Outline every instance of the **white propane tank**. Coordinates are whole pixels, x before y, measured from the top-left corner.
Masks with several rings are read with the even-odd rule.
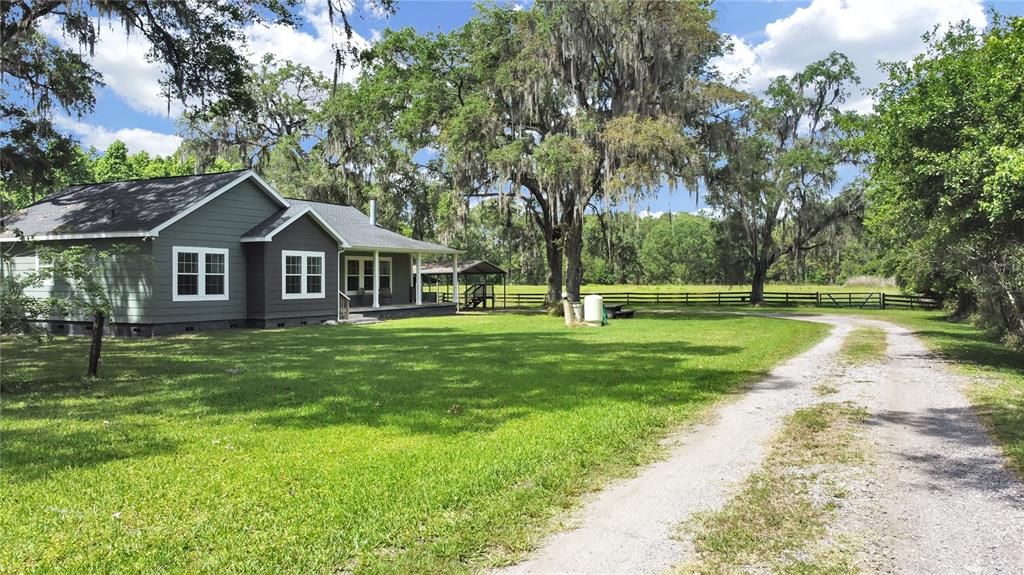
[[[600,295],[592,294],[584,297],[583,313],[584,317],[584,322],[600,324],[602,322],[603,310],[603,297]]]

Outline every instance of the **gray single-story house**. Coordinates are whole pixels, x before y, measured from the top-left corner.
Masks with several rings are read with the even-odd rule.
[[[349,206],[285,198],[252,170],[71,186],[0,220],[0,246],[8,256],[2,274],[38,270],[42,263],[36,252],[41,245],[56,248],[84,244],[106,249],[116,244],[133,246],[129,252],[118,256],[101,272],[112,290],[114,305],[111,332],[122,335],[148,335],[228,327],[278,327],[312,324],[347,318],[349,313],[382,317],[456,312],[458,303],[423,303],[421,275],[412,271],[424,255],[449,257],[457,262],[459,251],[445,246],[412,239],[377,226],[374,219]],[[84,333],[90,325],[81,318],[42,318],[41,322],[57,333]],[[57,277],[36,289],[40,297],[69,288]]]

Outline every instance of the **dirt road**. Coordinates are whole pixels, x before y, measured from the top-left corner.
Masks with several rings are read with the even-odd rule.
[[[874,451],[871,480],[844,507],[840,521],[860,542],[857,563],[866,572],[911,574],[1024,573],[1024,486],[1004,468],[1000,453],[991,443],[961,390],[965,381],[932,356],[914,335],[892,324],[843,316],[799,316],[792,319],[824,322],[835,326],[830,336],[809,351],[786,362],[737,400],[720,407],[708,422],[682,430],[668,439],[668,457],[640,471],[635,477],[615,483],[586,503],[568,522],[569,529],[551,536],[528,560],[496,572],[504,575],[568,573],[593,574],[655,574],[692,560],[693,546],[678,529],[697,513],[717,510],[728,500],[740,482],[761,465],[768,444],[785,417],[797,409],[822,400],[813,390],[821,382],[839,388],[841,398],[863,405],[871,414],[866,438]],[[856,369],[845,368],[837,357],[844,337],[859,324],[883,328],[889,337],[886,361]]]

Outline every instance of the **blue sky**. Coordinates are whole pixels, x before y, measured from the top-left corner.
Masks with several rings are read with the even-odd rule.
[[[876,61],[909,59],[921,50],[920,35],[931,27],[965,19],[984,25],[991,7],[1004,15],[1024,15],[1024,0],[984,2],[980,0],[897,0],[723,1],[716,3],[718,29],[734,38],[735,51],[718,63],[725,74],[746,73],[746,85],[756,91],[778,74],[790,73],[837,48],[855,61],[866,89],[882,79],[875,66]],[[116,29],[102,34],[93,64],[103,73],[108,87],[99,89],[95,113],[83,118],[58,117],[58,122],[78,136],[84,144],[102,148],[118,137],[134,150],[145,149],[152,153],[167,154],[177,146],[175,121],[182,108],[176,103],[169,104],[159,97],[157,83],[159,69],[144,61],[145,45],[138,37],[127,39]],[[331,39],[336,32],[327,23],[326,0],[308,0],[303,9],[304,23],[301,29],[250,29],[250,48],[254,59],[265,53],[302,62],[326,72],[331,69]],[[461,25],[474,13],[472,1],[399,0],[397,14],[387,19],[379,18],[367,0],[355,0],[356,10],[352,21],[360,42],[371,42],[383,29],[411,26],[422,32],[448,31]],[[653,210],[693,211],[700,204],[686,192],[663,192],[638,205]],[[848,104],[854,109],[870,110],[870,97],[858,91]],[[349,78],[358,72],[350,69]]]

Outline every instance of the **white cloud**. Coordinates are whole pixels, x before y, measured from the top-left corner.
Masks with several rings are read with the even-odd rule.
[[[107,86],[116,96],[133,109],[157,116],[178,118],[185,107],[175,99],[169,102],[162,96],[159,81],[163,74],[163,66],[147,61],[145,56],[150,46],[148,40],[137,32],[126,36],[120,25],[109,23],[102,26],[91,62],[102,75]],[[267,54],[273,54],[277,60],[289,60],[307,65],[331,78],[334,71],[334,44],[344,44],[346,40],[340,25],[331,25],[326,2],[322,0],[306,0],[300,10],[311,31],[299,30],[283,25],[262,26],[248,25],[245,30],[248,40],[248,53],[252,62],[257,63]],[[74,50],[79,48],[66,42],[55,17],[42,21],[41,32]],[[339,79],[350,82],[359,75],[359,69],[355,62],[348,61]],[[369,47],[369,41],[357,34],[353,34],[352,43],[357,49]],[[351,3],[345,7],[351,11]]]
[[[306,65],[330,78],[334,75],[335,45],[344,46],[347,41],[339,21],[336,26],[331,23],[327,3],[322,0],[307,0],[302,8],[302,15],[313,30],[314,34],[283,25],[249,25],[245,31],[248,38],[250,57],[253,62],[259,62],[265,54],[271,54],[278,60],[288,60]],[[340,81],[351,82],[359,75],[358,63],[352,60],[343,48],[342,53],[346,56],[345,65],[339,77]],[[354,32],[351,41],[352,46],[360,50],[369,47],[370,43],[362,36]]]
[[[362,11],[367,14],[372,18],[379,20],[388,18],[390,15],[387,9],[382,6],[377,0],[364,0],[362,4]]]
[[[127,128],[116,130],[112,130],[63,116],[55,116],[54,124],[79,136],[83,144],[103,151],[116,140],[122,140],[131,153],[145,151],[152,155],[167,156],[175,152],[181,143],[183,139],[175,135],[167,134],[139,128]]]
[[[162,97],[159,81],[163,74],[161,67],[146,60],[146,54],[151,44],[138,31],[126,36],[120,25],[108,23],[100,27],[99,35],[91,61],[94,67],[103,75],[103,79],[108,88],[133,109],[152,115],[178,117],[184,109],[180,102],[172,99],[169,105],[166,97]],[[48,18],[43,21],[40,27],[43,33],[71,49],[80,49],[65,39],[55,18]]]
[[[693,215],[718,220],[723,218],[723,210],[720,208],[705,206],[690,212]]]
[[[790,16],[769,23],[764,30],[764,40],[756,45],[732,36],[734,52],[719,59],[718,66],[726,77],[733,78],[746,71],[741,85],[752,90],[763,90],[775,76],[791,74],[824,57],[834,50],[844,53],[855,63],[862,82],[847,104],[850,109],[870,111],[872,99],[862,91],[878,85],[884,77],[877,67],[878,61],[906,61],[925,49],[920,36],[937,25],[946,26],[965,19],[982,28],[987,21],[982,0],[813,0],[809,6],[796,9]]]
[[[649,209],[644,209],[637,213],[637,216],[642,219],[649,218],[653,218],[657,219],[667,213],[664,211],[652,211]]]

